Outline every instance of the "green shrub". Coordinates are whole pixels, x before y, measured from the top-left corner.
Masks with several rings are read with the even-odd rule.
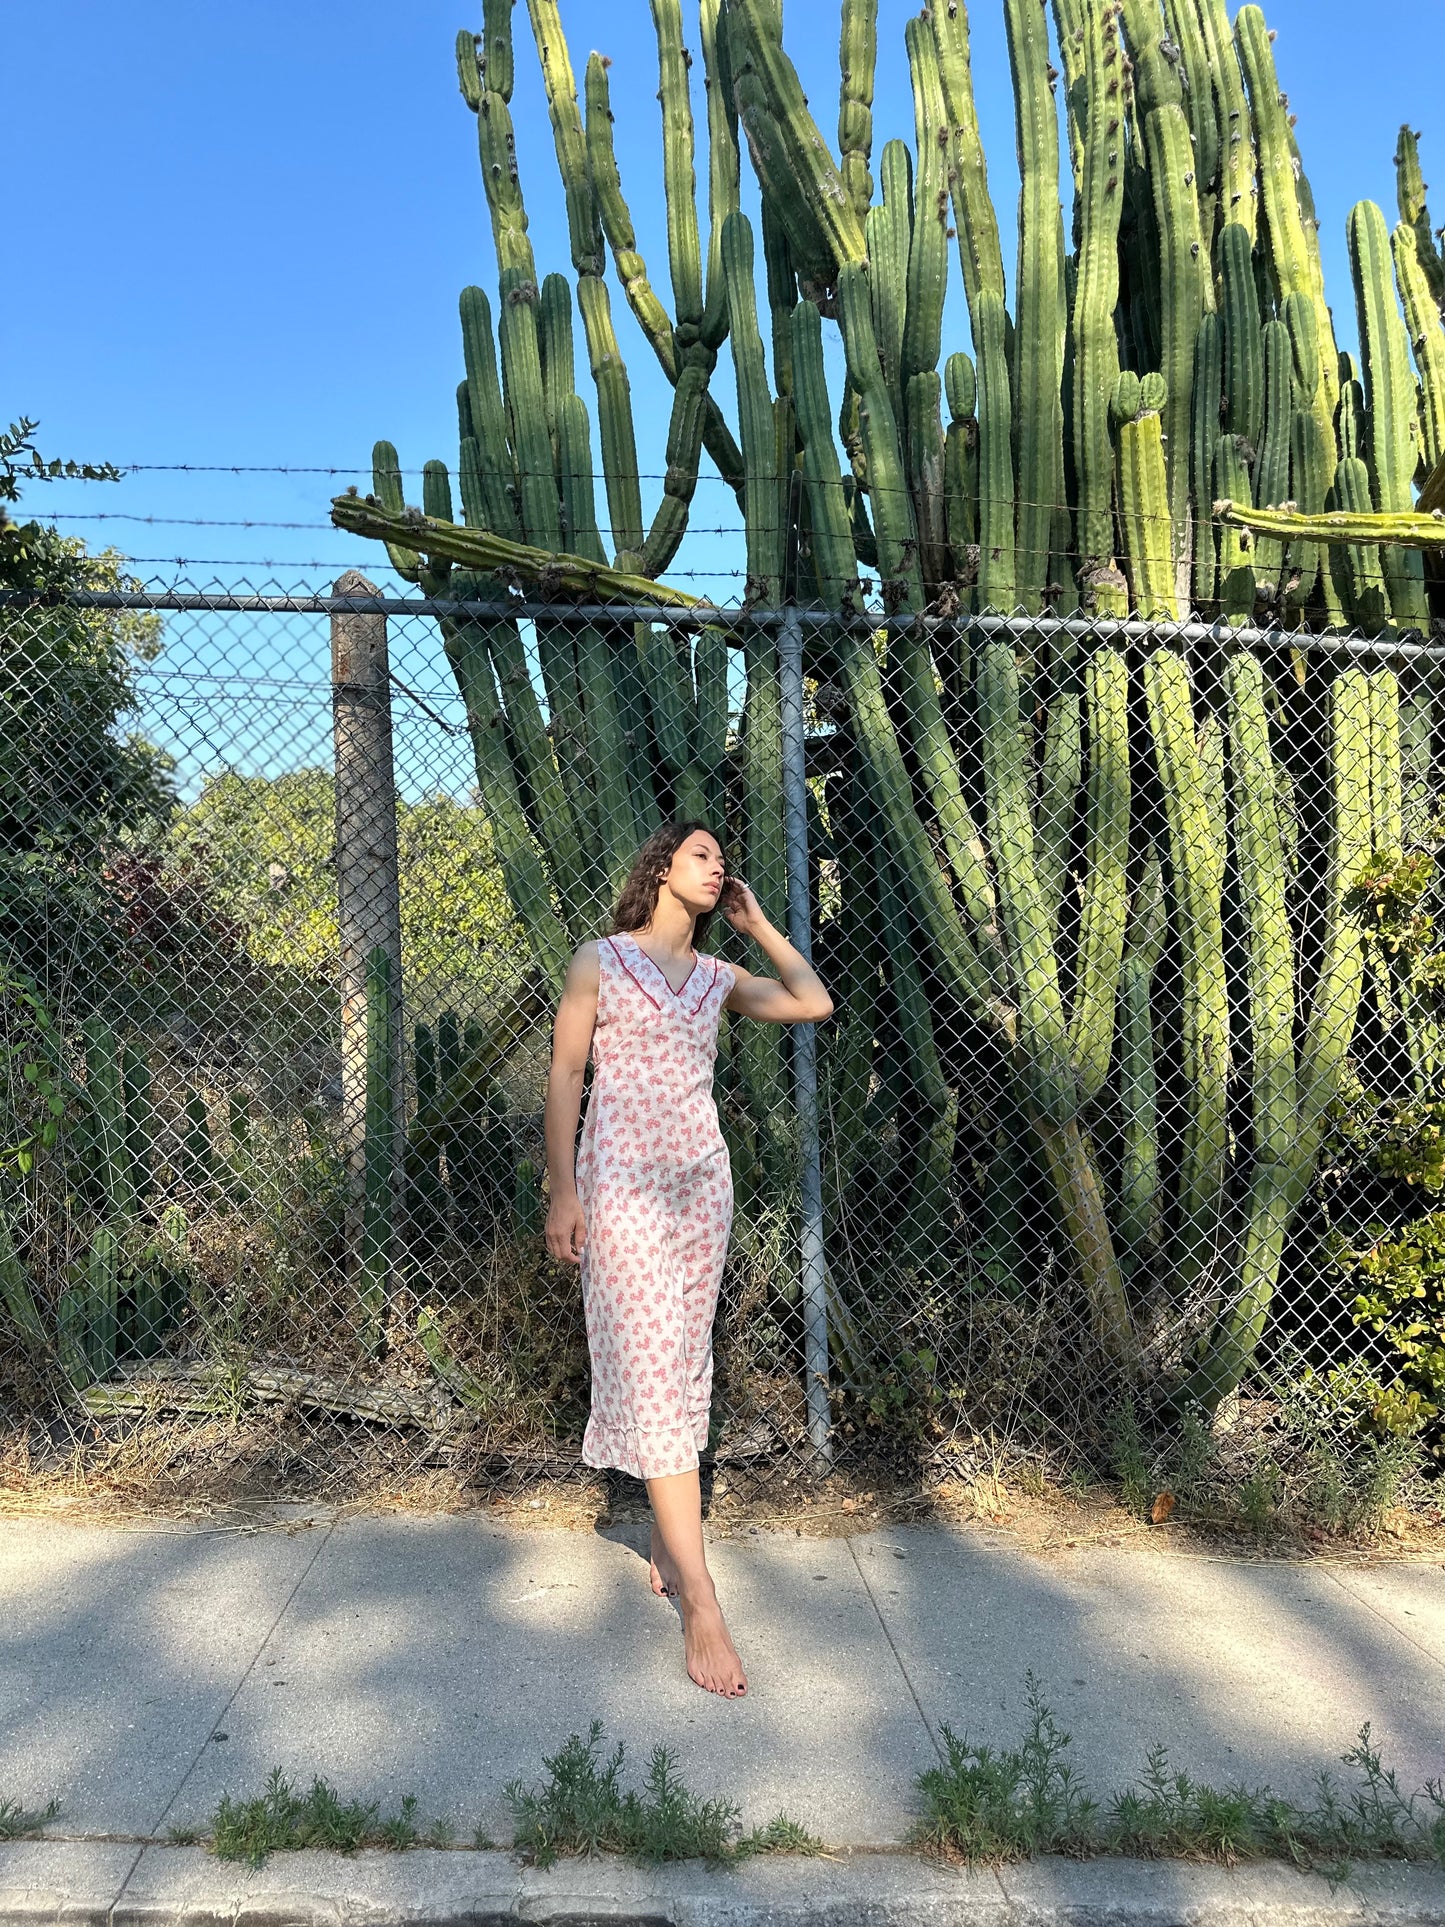
[[[1369,1382],[1370,1416],[1380,1435],[1411,1437],[1445,1409],[1445,1211],[1441,1210],[1417,1218],[1397,1230],[1342,1245],[1337,1260],[1354,1291],[1352,1315],[1357,1326],[1369,1333],[1394,1370]]]

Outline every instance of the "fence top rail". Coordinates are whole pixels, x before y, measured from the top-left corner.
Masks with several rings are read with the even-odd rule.
[[[0,588],[0,608],[63,606],[86,610],[379,616],[544,621],[567,625],[627,625],[647,623],[683,630],[709,626],[779,628],[787,624],[862,628],[870,633],[922,627],[924,631],[1032,639],[1059,637],[1125,644],[1177,644],[1268,651],[1334,652],[1385,658],[1445,661],[1445,626],[1432,622],[1429,636],[1417,629],[1368,636],[1348,631],[1308,632],[1280,627],[1237,626],[1230,623],[1015,614],[891,615],[865,609],[843,614],[822,608],[603,603],[547,602],[515,597],[505,603],[385,595],[265,594],[178,590],[78,591],[50,595]]]

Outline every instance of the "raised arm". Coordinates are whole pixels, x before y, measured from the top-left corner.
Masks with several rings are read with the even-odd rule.
[[[733,927],[754,940],[778,969],[779,978],[757,975],[733,964],[737,979],[723,1006],[731,1012],[765,1022],[786,1023],[824,1021],[833,1011],[833,1001],[802,953],[768,920],[748,886],[733,878],[727,887],[731,900],[720,904],[721,911]]]
[[[549,1204],[545,1235],[548,1251],[559,1261],[578,1264],[585,1235],[584,1216],[576,1187],[575,1147],[585,1069],[596,1020],[599,978],[597,943],[588,941],[579,946],[570,963],[556,1015],[544,1117]]]

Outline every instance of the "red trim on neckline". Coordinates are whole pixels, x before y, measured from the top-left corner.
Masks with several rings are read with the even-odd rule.
[[[710,960],[713,966],[711,976],[702,994],[690,1009],[689,1014],[697,1014],[711,992],[717,980],[719,972],[719,962],[716,956],[712,956]]]
[[[659,964],[649,955],[630,933],[624,933],[635,950],[642,955],[662,979],[673,996],[679,1000],[696,972],[701,959],[695,951],[693,964],[682,985],[674,988]]]
[[[655,1009],[661,1010],[663,1007],[631,969],[616,942],[610,936],[602,940],[610,944],[621,967],[653,1005]]]

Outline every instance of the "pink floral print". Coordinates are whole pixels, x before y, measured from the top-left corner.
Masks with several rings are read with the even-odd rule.
[[[580,1271],[592,1371],[591,1412],[582,1447],[583,1462],[645,1479],[692,1470],[707,1439],[713,1367],[712,1328],[733,1214],[733,1176],[712,1093],[720,1010],[737,976],[724,960],[701,954],[678,991],[632,936],[619,933],[599,941],[599,996],[591,1053],[595,1072],[577,1156],[577,1185],[586,1224]]]

